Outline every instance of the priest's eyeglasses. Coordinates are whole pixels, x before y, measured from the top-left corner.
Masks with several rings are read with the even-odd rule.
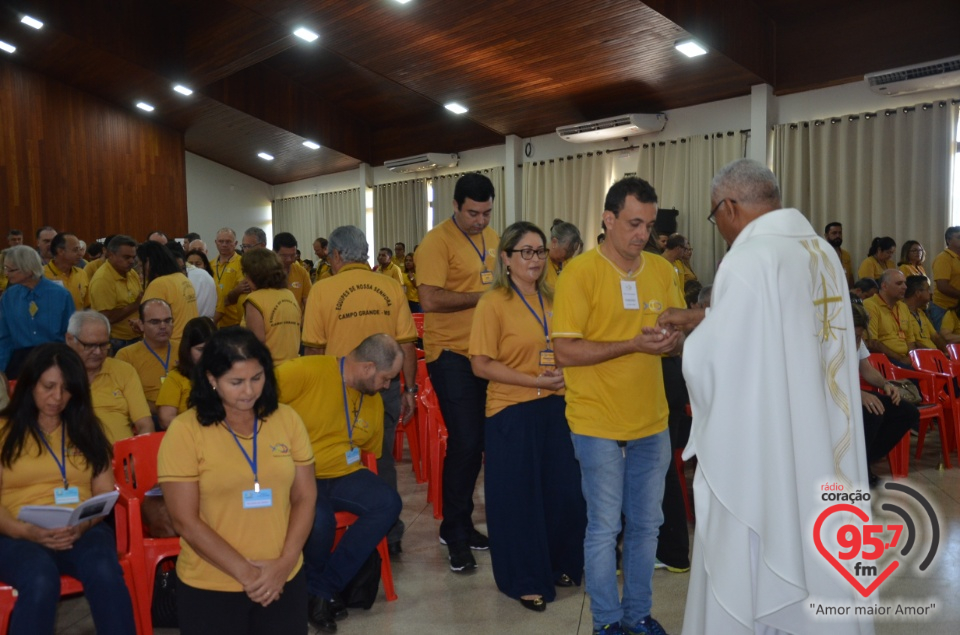
[[[524,248],[519,250],[515,249],[504,250],[510,255],[519,252],[523,260],[532,260],[535,253],[539,260],[545,260],[547,257],[547,252],[543,247],[535,250],[531,248]]]

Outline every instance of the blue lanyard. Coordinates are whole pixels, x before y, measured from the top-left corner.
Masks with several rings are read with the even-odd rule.
[[[538,315],[534,309],[526,300],[524,296],[512,280],[510,280],[510,284],[529,311],[542,327],[544,332],[545,338],[548,345],[550,341],[545,309],[542,296],[538,288],[537,295],[539,300],[543,319]]]
[[[168,348],[165,362],[161,359],[159,355],[152,349],[144,338],[144,344],[147,349],[163,366],[165,375],[168,373],[169,364],[172,346],[168,342]]]
[[[64,489],[68,489],[68,483],[66,475],[65,442],[65,431],[61,423],[61,459],[58,459],[46,439],[46,435],[40,429],[40,438],[50,453],[56,464],[61,474],[64,485]]]
[[[452,215],[451,220],[468,241],[480,259],[481,265],[484,269],[484,271],[488,271],[485,261],[486,254],[485,239],[483,236],[483,232],[481,230],[482,251],[476,247],[475,243],[470,237],[457,223],[454,215]]]
[[[240,442],[237,436],[228,423],[224,419],[224,424],[233,437],[236,443],[240,449],[251,468],[254,476],[254,491],[259,493],[260,489],[258,480],[257,455],[258,418],[255,414],[253,434],[253,456],[252,460]]]
[[[346,424],[351,447],[353,446],[352,439],[352,430],[359,418],[359,413],[362,407],[363,399],[364,395],[361,393],[360,399],[352,425],[349,412],[347,392],[344,375],[344,366],[345,358],[340,358],[340,369],[342,388],[342,393]]]

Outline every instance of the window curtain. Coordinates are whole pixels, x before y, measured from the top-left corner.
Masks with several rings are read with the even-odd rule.
[[[652,184],[656,191],[661,209],[677,209],[680,213],[677,218],[678,232],[687,237],[693,249],[690,265],[703,285],[712,283],[717,264],[726,252],[726,244],[707,218],[710,211],[710,184],[717,171],[730,162],[746,155],[747,132],[727,132],[695,136],[674,140],[643,144],[639,152],[636,175]]]
[[[302,251],[308,253],[304,246],[310,246],[317,237],[326,237],[335,228],[345,225],[353,225],[363,230],[365,226],[363,193],[358,188],[348,190],[274,200],[272,205],[273,227],[276,233],[287,231],[295,236]]]
[[[773,168],[780,180],[785,206],[797,208],[808,217],[819,234],[828,222],[838,221],[844,225],[844,246],[851,254],[854,271],[866,256],[873,236],[891,236],[897,243],[897,261],[900,247],[908,240],[919,240],[927,252],[926,269],[931,272],[933,259],[944,248],[943,231],[949,226],[953,160],[956,150],[957,104],[944,101],[871,113],[839,116],[822,120],[774,126]]]
[[[456,181],[465,173],[449,174],[432,178],[433,195],[433,226],[437,225],[451,215],[453,211],[453,200]],[[490,226],[500,235],[506,226],[504,179],[504,170],[502,166],[475,171],[488,177],[494,185],[495,194]]]
[[[374,224],[376,239],[380,243],[372,248],[376,251],[384,245],[392,250],[395,242],[404,242],[412,253],[414,245],[419,243],[426,231],[427,210],[428,204],[426,179],[416,179],[385,184],[375,186],[373,193]]]
[[[522,208],[518,217],[538,225],[548,235],[554,219],[561,219],[578,226],[586,249],[594,247],[599,233],[605,195],[613,180],[613,161],[604,152],[589,152],[583,154],[546,161],[524,163],[522,167]]]

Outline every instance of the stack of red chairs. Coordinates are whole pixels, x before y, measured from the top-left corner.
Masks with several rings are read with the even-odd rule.
[[[949,360],[941,351],[934,349],[916,349],[909,352],[915,370],[935,375],[938,389],[937,398],[943,407],[946,420],[945,425],[948,444],[948,451],[958,449],[958,440],[960,440],[960,396],[957,389],[957,382],[960,375],[960,363]],[[918,438],[918,453],[922,448],[922,438]],[[944,460],[945,467],[949,467],[949,462]]]
[[[415,475],[416,483],[422,483],[426,480],[423,460],[421,455],[420,429],[421,425],[417,407],[405,424],[398,422],[395,433],[393,452],[393,458],[398,463],[402,460],[404,435],[406,438],[410,451],[412,467]],[[401,372],[401,395],[407,384],[406,379]]]
[[[442,479],[443,465],[446,453],[448,433],[440,409],[438,400],[426,370],[425,362],[421,360],[418,364],[418,415],[420,422],[421,455],[425,461],[425,476],[428,483],[427,499],[433,506],[434,518],[442,519]]]

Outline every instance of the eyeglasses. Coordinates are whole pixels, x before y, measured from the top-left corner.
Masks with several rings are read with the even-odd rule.
[[[92,352],[98,350],[104,353],[107,353],[111,347],[111,342],[95,343],[88,343],[81,340],[77,337],[73,337],[77,342],[81,344],[85,352]]]
[[[535,254],[539,260],[545,260],[547,256],[547,252],[543,247],[535,250],[531,248],[524,248],[522,249],[512,249],[504,250],[510,255],[512,255],[519,252],[523,260],[532,260]]]
[[[173,318],[159,319],[151,319],[144,321],[148,324],[152,326],[169,325],[173,323]]]
[[[733,204],[736,204],[736,200],[730,199],[721,199],[713,209],[708,216],[707,219],[709,222],[715,225],[716,223],[715,215],[721,206],[726,200]]]

